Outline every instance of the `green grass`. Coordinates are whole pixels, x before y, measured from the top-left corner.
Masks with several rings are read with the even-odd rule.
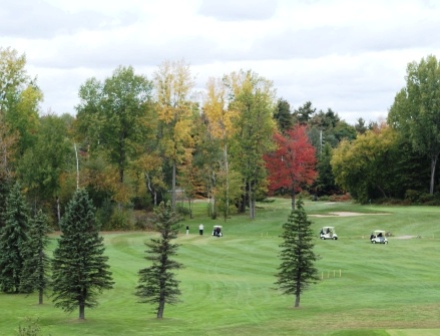
[[[302,295],[300,309],[292,308],[294,298],[282,295],[273,288],[277,269],[281,227],[289,214],[290,200],[276,200],[276,202],[258,204],[257,220],[250,221],[247,215],[235,216],[226,222],[210,220],[205,217],[206,203],[194,203],[194,218],[183,223],[182,232],[177,241],[181,245],[178,258],[186,267],[178,272],[182,294],[180,304],[165,306],[164,320],[156,320],[153,306],[138,303],[133,293],[138,280],[137,271],[147,265],[144,258],[145,243],[155,233],[143,232],[109,233],[104,235],[116,287],[102,294],[98,308],[86,310],[86,321],[78,321],[78,312],[67,314],[53,306],[48,298],[42,306],[37,305],[37,296],[11,295],[0,294],[0,335],[15,335],[19,324],[27,317],[38,317],[44,335],[209,335],[330,335],[337,336],[390,335],[395,336],[440,335],[440,281],[438,267],[440,251],[440,207],[406,207],[362,206],[349,203],[333,204],[322,202],[306,202],[305,207],[317,236],[321,226],[335,226],[340,239],[336,241],[322,241],[317,238],[315,248],[320,257],[317,266],[323,279]],[[375,229],[382,229],[393,233],[388,245],[374,245],[369,242],[369,233]],[[341,217],[314,217],[340,211],[363,212],[363,216]],[[214,238],[209,234],[213,224],[223,224],[224,238]],[[199,223],[205,224],[205,235],[201,238],[197,232]],[[421,235],[420,239],[397,239],[406,235]],[[190,236],[184,234],[186,224],[190,226]]]

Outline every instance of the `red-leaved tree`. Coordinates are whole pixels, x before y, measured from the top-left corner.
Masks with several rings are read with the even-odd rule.
[[[269,190],[272,192],[282,189],[290,191],[292,199],[292,209],[295,209],[295,193],[301,191],[304,186],[312,184],[317,177],[317,173],[315,169],[316,162],[315,149],[309,141],[306,131],[306,126],[297,125],[283,134],[277,133],[274,134],[274,139],[277,145],[277,150],[266,155],[265,160],[269,176]]]

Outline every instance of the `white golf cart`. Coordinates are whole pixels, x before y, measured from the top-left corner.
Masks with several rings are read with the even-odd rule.
[[[218,237],[222,237],[223,233],[222,232],[222,226],[220,225],[214,225],[212,233],[212,236]]]
[[[375,230],[371,233],[370,238],[371,243],[376,244],[376,243],[381,244],[388,244],[388,241],[386,237],[386,231],[382,230]]]
[[[324,240],[328,239],[337,240],[338,238],[334,227],[330,226],[325,226],[324,228],[323,226],[320,232],[320,239]]]

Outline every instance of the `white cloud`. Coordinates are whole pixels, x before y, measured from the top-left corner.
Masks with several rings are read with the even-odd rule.
[[[13,47],[27,56],[29,75],[38,75],[38,82],[45,95],[43,112],[50,108],[57,113],[74,112],[80,85],[89,77],[103,79],[110,76],[116,67],[132,65],[138,73],[142,73],[151,78],[156,67],[165,60],[185,60],[190,64],[197,81],[197,88],[202,89],[208,77],[220,77],[232,71],[250,69],[273,82],[279,96],[288,100],[295,109],[310,100],[317,109],[332,108],[340,117],[352,124],[361,117],[368,121],[385,118],[396,94],[404,85],[404,78],[407,64],[430,54],[440,56],[435,33],[440,27],[440,2],[425,0],[377,0],[363,1],[341,0],[185,0],[127,0],[123,2],[110,0],[78,0],[69,2],[61,0],[15,1],[0,0],[0,47]]]

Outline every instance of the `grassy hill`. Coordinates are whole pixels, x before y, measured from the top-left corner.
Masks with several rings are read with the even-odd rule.
[[[292,308],[294,298],[280,295],[274,288],[275,274],[279,263],[278,256],[281,227],[290,212],[290,200],[277,199],[273,202],[258,204],[257,219],[252,221],[246,215],[234,217],[227,221],[206,219],[206,203],[195,203],[194,219],[184,221],[178,241],[181,245],[178,258],[186,267],[178,272],[182,294],[182,302],[174,306],[166,305],[163,321],[155,319],[154,307],[138,303],[133,291],[138,281],[137,271],[147,265],[144,255],[144,243],[155,233],[147,232],[108,233],[104,235],[116,288],[102,294],[98,308],[86,310],[86,322],[77,321],[77,312],[67,314],[54,308],[49,298],[43,306],[38,306],[36,296],[12,295],[0,294],[0,335],[13,335],[25,317],[39,317],[43,335],[250,335],[405,335],[440,335],[440,282],[438,267],[440,252],[440,207],[402,207],[363,206],[347,203],[306,202],[305,207],[316,233],[315,251],[321,258],[317,264],[322,280],[303,294],[299,310]],[[375,229],[382,229],[392,233],[388,245],[374,245],[369,242],[370,232]],[[320,227],[329,225],[335,226],[339,237],[337,241],[322,241],[318,239]],[[223,225],[224,236],[220,238],[211,237],[210,231],[215,224]],[[198,236],[198,226],[202,222],[205,226],[205,236]],[[185,235],[185,225],[190,225],[190,235]]]

